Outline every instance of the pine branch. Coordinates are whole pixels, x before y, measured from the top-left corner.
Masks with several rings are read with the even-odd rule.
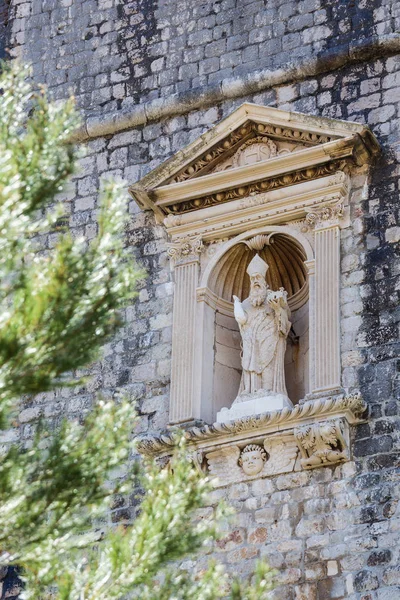
[[[131,434],[135,418],[131,400],[98,401],[82,423],[64,421],[57,431],[48,432],[42,422],[30,447],[24,450],[13,444],[0,460],[0,565],[19,565],[26,588],[21,598],[63,600],[119,600],[130,593],[145,600],[216,600],[225,596],[233,600],[266,600],[272,574],[260,565],[253,586],[239,581],[231,585],[219,566],[211,564],[199,574],[184,572],[172,563],[197,554],[218,537],[217,521],[226,511],[220,506],[212,516],[195,522],[196,510],[206,506],[211,484],[188,463],[184,443],[178,448],[169,472],[152,463],[130,463],[130,474],[123,480],[114,480],[112,471],[132,458]],[[123,234],[127,216],[124,186],[109,182],[103,184],[98,236],[89,245],[85,239],[76,239],[62,232],[54,249],[43,251],[37,241],[58,223],[64,211],[55,205],[55,194],[65,186],[80,154],[68,141],[78,121],[72,100],[60,105],[49,102],[44,91],[34,91],[28,80],[28,70],[3,65],[0,80],[2,95],[0,106],[0,335],[0,429],[7,429],[23,395],[32,396],[59,386],[77,384],[72,372],[96,359],[104,342],[110,338],[119,326],[121,310],[132,300],[137,279],[141,276],[124,244]],[[105,522],[115,493],[128,497],[138,493],[139,485],[142,491],[140,511],[133,523],[123,528],[96,530],[96,523]]]

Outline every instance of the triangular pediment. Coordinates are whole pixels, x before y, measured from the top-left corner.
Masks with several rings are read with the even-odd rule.
[[[253,104],[245,103],[223,120],[148,174],[129,190],[142,208],[151,209],[160,217],[200,209],[213,203],[224,202],[241,195],[297,183],[306,177],[312,178],[321,177],[337,170],[337,160],[347,160],[359,165],[368,162],[379,150],[378,144],[368,128],[360,124],[305,115]],[[295,177],[291,176],[296,172],[306,174]],[[276,179],[283,176],[283,180],[279,183]]]

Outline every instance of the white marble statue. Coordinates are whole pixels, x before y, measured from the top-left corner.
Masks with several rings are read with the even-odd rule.
[[[286,391],[284,368],[284,360],[287,338],[291,325],[290,320],[290,311],[287,301],[287,292],[282,288],[278,291],[270,290],[265,278],[268,267],[267,263],[257,254],[248,265],[247,272],[250,277],[250,296],[242,302],[234,295],[234,316],[239,325],[242,341],[242,376],[238,395],[233,404],[231,409],[222,409],[217,416],[217,421],[224,421],[287,407],[292,407]]]

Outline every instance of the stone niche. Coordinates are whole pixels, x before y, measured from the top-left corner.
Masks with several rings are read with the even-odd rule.
[[[208,320],[213,321],[213,327],[209,328],[209,338],[204,341],[205,354],[209,356],[209,347],[213,353],[213,375],[210,406],[211,420],[215,419],[218,412],[224,407],[230,406],[236,398],[241,378],[241,338],[238,325],[234,317],[232,297],[247,298],[249,294],[249,278],[247,271],[249,264],[257,253],[269,266],[266,276],[267,283],[272,290],[278,290],[283,287],[288,293],[288,302],[291,313],[291,329],[288,337],[284,363],[287,394],[294,405],[309,392],[308,370],[309,340],[309,292],[307,271],[305,263],[307,257],[302,244],[289,232],[281,227],[263,227],[262,232],[248,237],[248,233],[233,238],[230,242],[220,245],[224,253],[219,252],[204,271],[204,275],[197,290],[198,303],[205,302],[210,309],[205,309],[209,313]],[[214,244],[209,251],[212,255],[218,247]]]
[[[358,423],[365,408],[362,399],[356,394],[346,395],[341,379],[339,289],[340,281],[340,229],[351,227],[349,201],[354,174],[365,173],[379,150],[376,140],[367,127],[358,124],[303,115],[251,104],[244,104],[228,117],[131,187],[130,192],[142,209],[153,211],[158,222],[164,225],[170,238],[168,250],[174,275],[174,301],[170,417],[171,430],[142,440],[142,451],[168,455],[174,440],[174,426],[184,427],[198,465],[227,478],[225,464],[234,481],[339,462],[349,458],[349,424]],[[284,354],[284,386],[289,401],[279,407],[256,401],[254,413],[231,419],[229,409],[237,397],[241,383],[244,348],[232,297],[243,302],[250,294],[249,266],[256,255],[269,266],[265,276],[269,291],[276,294],[284,290],[290,321]],[[220,417],[222,409],[228,409],[228,417]]]

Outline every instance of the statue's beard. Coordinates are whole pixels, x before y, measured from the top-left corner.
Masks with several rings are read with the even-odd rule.
[[[267,285],[258,284],[256,285],[252,285],[249,296],[249,300],[251,304],[255,307],[259,306],[263,304],[266,298],[267,294]]]

